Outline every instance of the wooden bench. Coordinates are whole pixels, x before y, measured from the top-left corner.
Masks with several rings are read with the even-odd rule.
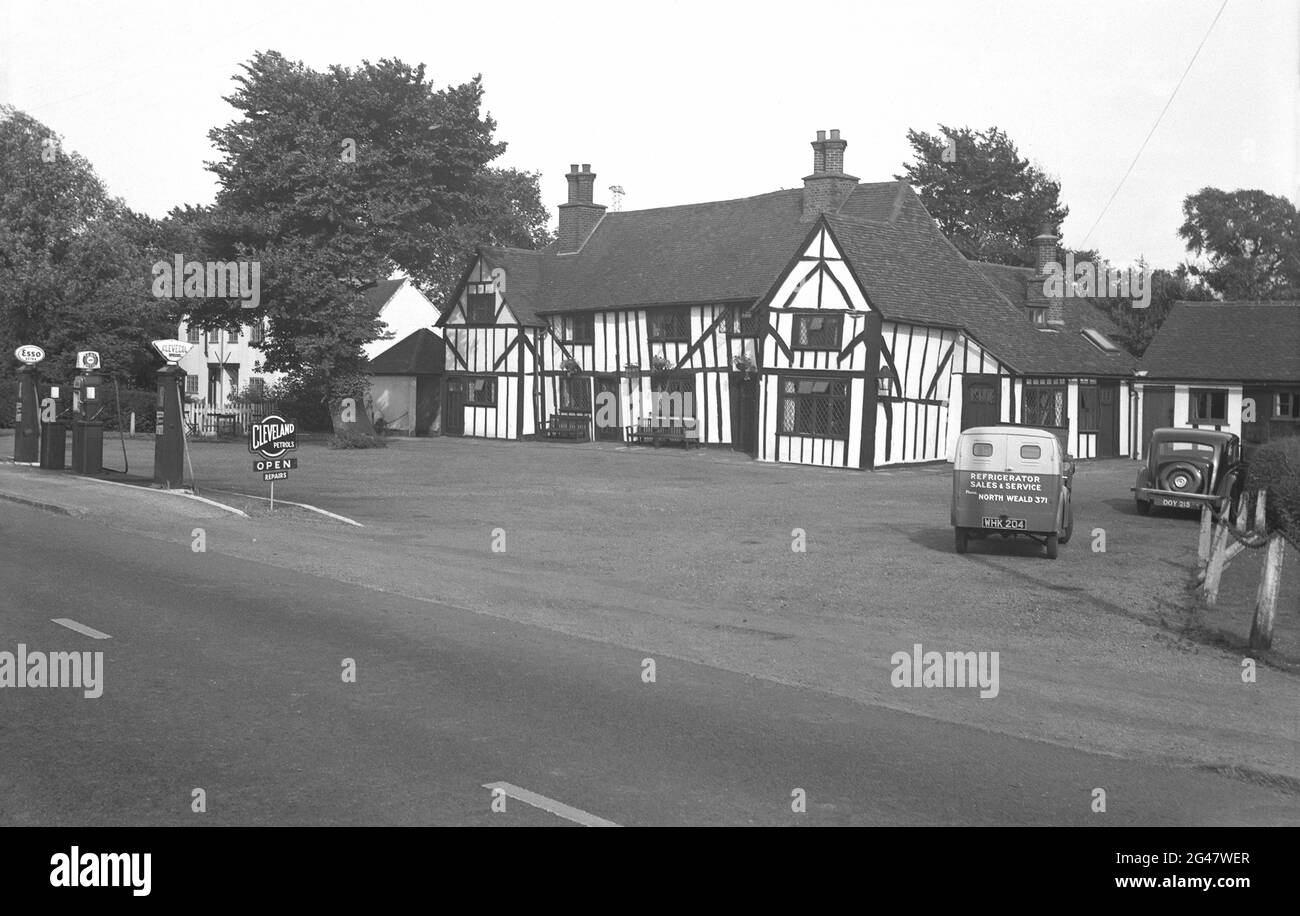
[[[589,431],[590,415],[581,413],[560,412],[549,417],[544,431],[547,438],[560,439],[568,439],[585,442],[589,440]]]
[[[688,450],[693,443],[697,447],[700,443],[697,430],[697,422],[692,418],[641,418],[635,427],[628,427],[625,431],[628,442],[643,444],[649,440],[657,449],[661,442],[680,443]]]

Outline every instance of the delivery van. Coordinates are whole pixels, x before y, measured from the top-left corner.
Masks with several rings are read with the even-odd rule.
[[[1042,428],[1009,425],[966,429],[959,435],[954,462],[951,515],[957,553],[966,553],[971,539],[1023,536],[1042,543],[1047,558],[1056,559],[1059,545],[1069,542],[1073,528],[1071,493],[1074,471],[1074,459],[1066,455],[1057,436]]]

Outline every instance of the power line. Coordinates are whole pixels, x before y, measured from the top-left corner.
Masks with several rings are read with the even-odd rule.
[[[1169,108],[1217,22],[1226,8],[1228,0],[1223,0],[1223,2],[1185,69],[1125,173],[1094,223],[1079,246],[1084,247],[1094,231],[1104,217],[1134,168]]]

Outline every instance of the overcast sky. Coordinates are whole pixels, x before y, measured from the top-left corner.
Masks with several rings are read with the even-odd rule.
[[[1055,2],[1051,0],[912,0],[890,3],[706,2],[585,3],[581,2],[340,2],[41,2],[0,0],[0,100],[34,115],[90,160],[113,194],[156,217],[178,204],[211,202],[216,186],[202,164],[214,155],[206,133],[235,114],[222,100],[239,65],[257,50],[273,49],[315,68],[392,57],[426,65],[436,84],[458,83],[483,73],[488,108],[509,148],[499,163],[541,172],[543,197],[551,208],[564,200],[568,163],[591,163],[597,174],[597,202],[609,203],[609,185],[625,188],[624,210],[741,197],[798,185],[811,168],[814,131],[838,127],[847,141],[846,170],[866,181],[890,180],[909,157],[906,129],[937,130],[938,125],[1004,128],[1025,156],[1062,182],[1065,244],[1081,247],[1213,21],[1223,0]],[[1294,0],[1230,0],[1168,111],[1109,211],[1086,242],[1119,264],[1144,255],[1156,266],[1173,266],[1186,256],[1177,234],[1183,197],[1205,186],[1260,189],[1296,200],[1300,190],[1300,5]]]

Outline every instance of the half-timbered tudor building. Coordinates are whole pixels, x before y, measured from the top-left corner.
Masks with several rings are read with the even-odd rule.
[[[1250,444],[1300,434],[1300,302],[1176,302],[1143,356],[1141,375],[1135,384],[1140,414],[1140,448],[1145,446],[1153,429],[1163,427],[1222,430],[1235,433]]]
[[[801,187],[742,199],[638,211],[608,212],[593,200],[594,174],[587,164],[570,168],[568,202],[560,206],[558,240],[544,251],[482,248],[439,322],[446,328],[448,397],[443,431],[454,432],[452,414],[463,416],[462,434],[516,439],[545,431],[560,416],[579,420],[594,439],[622,440],[644,420],[686,415],[701,443],[743,450],[761,460],[861,469],[948,459],[961,428],[1000,422],[1031,422],[1055,428],[1076,456],[1128,454],[1128,383],[1134,362],[1110,342],[1111,324],[1084,300],[1047,300],[1042,293],[1043,264],[1055,258],[1055,238],[1046,233],[1038,239],[1037,270],[970,263],[949,243],[906,182],[863,183],[844,172],[845,140],[823,131],[813,143],[814,168]]]

